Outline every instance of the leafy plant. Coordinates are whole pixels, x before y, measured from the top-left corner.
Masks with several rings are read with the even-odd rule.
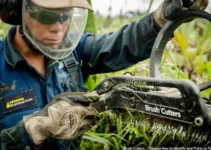
[[[161,78],[178,79],[189,79],[193,81],[198,84],[210,80],[211,74],[210,51],[211,47],[210,43],[211,33],[211,24],[206,21],[201,19],[197,19],[189,23],[184,24],[175,31],[174,38],[168,43],[165,51],[163,55],[161,71]],[[184,131],[180,130],[175,130],[175,133],[178,133],[178,136],[167,131],[159,131],[168,126],[175,126],[167,121],[163,122],[159,119],[156,121],[163,123],[162,128],[159,124],[155,126],[158,129],[154,131],[148,130],[152,128],[153,124],[151,124],[147,116],[143,116],[139,114],[139,119],[131,119],[131,114],[130,116],[127,112],[124,116],[124,120],[121,116],[115,115],[110,115],[114,117],[110,117],[107,113],[102,115],[102,119],[95,128],[87,133],[90,134],[100,133],[100,137],[110,141],[109,149],[123,149],[126,147],[142,147],[146,148],[155,147],[162,147],[167,146],[176,147],[180,146],[187,147],[191,145],[191,131],[193,130],[191,126]],[[147,60],[124,70],[119,71],[114,73],[100,74],[90,76],[87,83],[88,87],[93,90],[95,86],[101,81],[106,78],[112,75],[121,75],[128,71],[138,76],[149,76],[149,61]],[[202,92],[202,97],[209,97],[211,89]],[[87,144],[95,149],[88,141],[83,141],[81,145]],[[108,28],[101,29],[100,32],[107,32]],[[102,145],[96,141],[94,145]],[[119,27],[115,28],[112,28],[115,32]],[[185,137],[190,140],[185,140],[184,136]],[[124,21],[128,21],[127,19]],[[116,21],[112,21],[113,23]]]

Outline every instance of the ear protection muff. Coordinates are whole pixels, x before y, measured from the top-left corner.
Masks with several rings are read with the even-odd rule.
[[[21,25],[22,19],[21,10],[22,4],[22,0],[0,0],[0,16],[2,21],[9,24],[14,25]]]

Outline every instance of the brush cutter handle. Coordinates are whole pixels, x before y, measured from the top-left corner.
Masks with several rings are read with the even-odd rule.
[[[207,125],[211,123],[211,117],[210,119],[211,109],[211,105],[209,108],[205,106],[205,104],[200,95],[200,92],[198,86],[189,80],[162,79],[150,78],[135,76],[112,76],[102,81],[94,90],[95,94],[96,93],[103,96],[101,98],[98,102],[90,104],[99,112],[103,112],[103,111],[119,109],[134,111],[149,114],[153,116],[159,116],[162,118],[166,118],[189,124],[194,124],[197,126]],[[163,87],[168,89],[161,91],[157,91],[154,87],[158,88]],[[171,112],[170,114],[162,113],[161,109],[165,111]]]
[[[153,46],[152,51],[150,58],[150,76],[154,78],[160,78],[160,72],[161,60],[164,49],[167,43],[173,34],[173,33],[182,23],[186,23],[188,21],[192,20],[196,18],[203,18],[211,22],[211,15],[208,13],[204,11],[185,11],[178,16],[178,17],[173,20],[169,21],[163,26],[158,35],[155,41]]]

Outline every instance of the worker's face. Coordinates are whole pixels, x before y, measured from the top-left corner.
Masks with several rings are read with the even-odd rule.
[[[68,8],[56,8],[56,5],[54,9],[50,8],[44,8],[37,5],[28,0],[23,0],[23,4],[22,11],[24,12],[22,15],[23,20],[22,21],[22,30],[27,40],[34,48],[42,53],[49,58],[57,60],[58,59],[62,59],[69,56],[76,47],[80,40],[83,34],[86,24],[88,14],[88,10],[83,8],[70,7]]]
[[[70,18],[68,18],[68,16],[64,19],[62,20],[61,18],[54,20],[51,19],[53,18],[47,18],[49,17],[45,16],[42,18],[33,18],[33,17],[27,10],[25,13],[25,18],[26,26],[28,29],[32,37],[37,41],[41,43],[47,47],[54,49],[57,49],[60,44],[63,40],[63,38],[67,31],[70,23]]]

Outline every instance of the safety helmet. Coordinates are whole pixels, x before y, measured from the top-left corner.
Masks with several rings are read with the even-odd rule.
[[[15,1],[17,5],[15,7],[18,13],[19,19],[15,22],[7,21],[7,23],[18,25],[20,25],[21,34],[23,35],[23,38],[30,47],[42,53],[49,58],[56,60],[62,59],[68,57],[76,47],[84,31],[86,25],[88,14],[88,10],[94,11],[86,0],[27,0],[21,0],[21,8],[20,5],[20,0],[9,0],[6,2]],[[44,41],[39,41],[30,30],[30,28],[27,24],[28,20],[24,18],[26,17],[26,12],[30,18],[46,26],[50,26],[57,23],[61,24],[62,28],[64,25],[64,35],[58,39],[57,37],[48,37],[51,41],[46,44]],[[39,28],[34,27],[33,30],[39,31]]]

